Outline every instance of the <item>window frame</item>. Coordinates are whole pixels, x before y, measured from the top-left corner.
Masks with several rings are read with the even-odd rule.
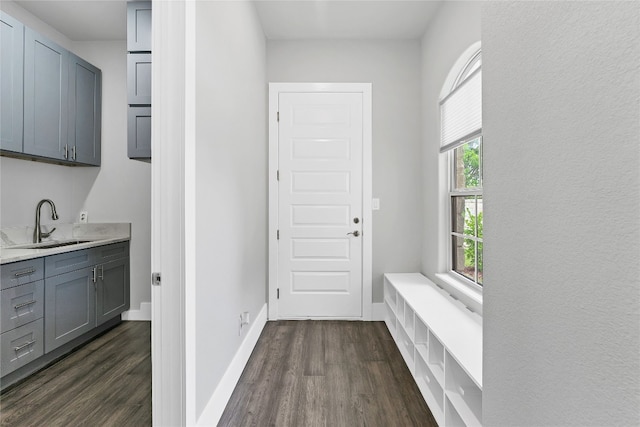
[[[470,290],[472,295],[480,295],[480,305],[483,289],[483,284],[478,283],[478,254],[476,245],[476,253],[474,271],[475,281],[454,270],[453,240],[455,235],[465,240],[465,234],[454,232],[453,225],[453,197],[481,196],[483,201],[483,161],[484,141],[482,133],[482,128],[462,137],[459,142],[440,147],[447,149],[439,153],[445,156],[447,170],[446,177],[446,206],[444,210],[447,219],[446,236],[446,273],[436,275],[441,279],[456,288],[462,287],[465,294],[464,289]],[[455,190],[455,149],[463,146],[479,137],[481,138],[481,143],[479,164],[481,181],[479,188]],[[440,105],[471,77],[482,70],[482,52],[479,42],[478,46],[470,52],[465,52],[460,59],[467,55],[467,59],[462,67],[453,67],[450,73],[457,69],[459,70],[448,90],[440,99]],[[484,237],[477,238],[477,229],[472,239],[475,243],[482,242],[484,252]],[[446,235],[442,232],[441,237]]]
[[[482,154],[483,150],[483,146],[481,144],[480,153],[481,187],[467,190],[456,190],[453,188],[455,184],[455,148],[449,149],[443,154],[447,156],[447,165],[448,169],[447,178],[447,222],[448,226],[447,233],[447,267],[448,273],[452,274],[455,278],[477,291],[482,291],[483,287],[482,284],[468,278],[455,270],[453,264],[453,236],[465,239],[469,238],[476,243],[484,243],[483,237],[477,238],[477,229],[474,237],[453,231],[453,197],[479,196],[483,196],[483,176],[482,172],[483,164]],[[482,129],[465,138],[460,147],[480,137],[483,145],[482,133]],[[478,278],[477,247],[476,248],[476,254],[475,273],[476,279]]]

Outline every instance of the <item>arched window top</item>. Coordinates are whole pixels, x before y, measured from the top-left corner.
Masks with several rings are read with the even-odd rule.
[[[476,70],[481,67],[481,43],[479,40],[467,48],[457,60],[449,72],[441,89],[440,96],[440,100],[442,100],[452,92]]]
[[[481,51],[482,50],[478,49],[459,74],[454,83],[451,91],[453,91],[472,74],[481,67]]]

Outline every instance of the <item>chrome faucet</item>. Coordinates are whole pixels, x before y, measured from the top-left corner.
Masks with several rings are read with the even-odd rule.
[[[38,204],[36,208],[36,213],[35,226],[33,238],[33,243],[41,243],[42,239],[50,236],[56,229],[55,226],[50,232],[42,233],[40,221],[41,215],[41,208],[44,203],[48,203],[51,208],[51,215],[52,220],[57,220],[58,218],[54,202],[49,199],[42,199]]]

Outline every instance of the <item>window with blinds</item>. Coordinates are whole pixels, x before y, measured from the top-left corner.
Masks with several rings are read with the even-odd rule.
[[[456,80],[451,91],[440,101],[441,121],[441,154],[448,156],[450,172],[449,176],[450,214],[450,250],[449,263],[451,271],[462,276],[475,285],[482,286],[483,280],[483,202],[482,183],[483,179],[482,166],[482,100],[481,55],[479,50],[465,66]]]

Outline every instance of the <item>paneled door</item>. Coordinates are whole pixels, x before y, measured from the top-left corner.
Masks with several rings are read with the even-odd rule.
[[[294,93],[279,93],[278,98],[278,282],[277,298],[279,318],[313,318],[318,317],[361,318],[363,314],[362,240],[363,186],[363,93]]]

